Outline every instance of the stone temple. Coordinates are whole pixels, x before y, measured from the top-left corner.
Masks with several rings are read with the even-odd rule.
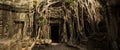
[[[85,1],[81,0],[0,0],[0,50],[41,50],[41,45],[44,49],[45,47],[56,48],[51,45],[57,45],[59,46],[58,49],[64,48],[64,47],[68,48],[68,50],[75,50],[71,48],[77,48],[77,50],[119,50],[120,48],[120,38],[119,40],[120,32],[120,11],[120,7],[119,0],[83,0]],[[62,50],[67,50],[66,48]],[[61,46],[61,48],[60,48],[59,43]],[[55,50],[57,49],[52,49]]]

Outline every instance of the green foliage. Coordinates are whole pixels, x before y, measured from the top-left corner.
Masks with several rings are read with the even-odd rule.
[[[71,8],[74,9],[75,5],[74,1],[78,1],[76,0],[64,0],[65,3],[69,3]]]
[[[48,24],[48,20],[46,19],[42,19],[41,21],[40,19],[38,25],[40,26]]]
[[[47,19],[43,19],[43,23],[46,24],[48,23],[48,20]]]
[[[35,0],[33,0],[34,5],[38,4],[37,3],[37,1]]]
[[[68,2],[69,3],[73,1],[74,0],[64,0],[64,2]]]

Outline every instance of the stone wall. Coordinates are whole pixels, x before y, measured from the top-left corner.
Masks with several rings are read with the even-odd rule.
[[[30,37],[30,35],[32,32],[33,23],[32,25],[33,22],[33,11],[32,13],[33,9],[33,0],[0,0],[0,50],[21,50],[22,48],[22,42],[20,42],[24,39],[26,39],[26,37]]]

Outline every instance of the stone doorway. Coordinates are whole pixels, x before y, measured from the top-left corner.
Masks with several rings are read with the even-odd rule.
[[[51,24],[51,38],[54,44],[55,43],[59,43],[60,41],[60,35],[59,31],[60,31],[59,23],[53,23],[55,24]]]

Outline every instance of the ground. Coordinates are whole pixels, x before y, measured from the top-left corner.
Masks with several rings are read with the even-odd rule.
[[[79,50],[79,49],[72,47],[68,46],[65,44],[60,44],[56,45],[34,45],[36,46],[32,49],[35,50]]]

